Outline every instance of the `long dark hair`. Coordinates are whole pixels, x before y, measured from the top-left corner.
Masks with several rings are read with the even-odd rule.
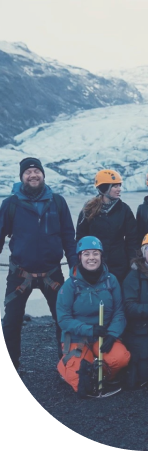
[[[89,222],[95,216],[100,212],[102,206],[103,200],[103,195],[99,195],[99,196],[93,198],[86,203],[83,208],[83,212],[85,217],[88,221]]]

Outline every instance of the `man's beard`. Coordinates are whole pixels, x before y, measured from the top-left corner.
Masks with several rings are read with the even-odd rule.
[[[27,195],[32,196],[30,197],[34,197],[38,196],[43,190],[45,185],[45,183],[43,179],[37,187],[36,186],[32,186],[27,182],[23,183],[23,190],[26,194]]]
[[[24,189],[24,191],[28,192],[29,194],[38,193],[41,191],[42,191],[43,187],[45,183],[43,179],[39,184],[38,186],[32,186],[27,182],[24,183],[23,181]]]

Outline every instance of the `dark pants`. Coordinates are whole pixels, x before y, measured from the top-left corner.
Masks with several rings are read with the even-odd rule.
[[[50,286],[45,286],[44,282],[42,277],[34,277],[30,288],[27,287],[23,294],[19,293],[17,297],[8,302],[5,306],[5,315],[3,319],[3,332],[7,348],[10,356],[15,367],[18,368],[19,364],[19,359],[21,352],[21,330],[23,321],[23,317],[25,312],[25,308],[27,300],[31,293],[34,288],[39,288],[42,292],[46,299],[50,309],[52,316],[55,321],[56,325],[56,336],[58,344],[58,352],[60,359],[62,355],[61,352],[61,330],[57,323],[56,311],[56,307],[57,291],[53,290]],[[7,279],[7,285],[5,298],[11,293],[16,290],[16,287],[21,285],[24,281],[24,278],[18,277],[17,273],[12,273],[10,270]],[[51,276],[52,280],[59,282],[61,286],[64,281],[63,275],[60,269],[57,269]]]
[[[148,334],[143,334],[139,335],[133,332],[125,331],[123,339],[124,343],[127,348],[131,353],[131,360],[127,369],[125,380],[126,387],[129,389],[134,389],[136,388],[141,384],[147,381],[148,381]]]

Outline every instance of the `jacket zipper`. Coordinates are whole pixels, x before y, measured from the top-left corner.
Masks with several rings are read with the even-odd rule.
[[[90,304],[92,304],[92,298],[90,290],[89,292]]]
[[[45,232],[47,235],[48,231],[48,224],[47,220],[48,214],[46,211],[45,216]]]
[[[45,231],[46,235],[48,233],[48,229],[47,218],[48,214],[46,211],[45,216]],[[41,221],[41,217],[39,217],[38,219],[38,223],[40,226]]]

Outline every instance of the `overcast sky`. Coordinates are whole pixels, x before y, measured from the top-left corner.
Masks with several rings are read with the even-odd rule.
[[[148,0],[4,0],[0,15],[0,41],[4,40],[13,42],[20,41],[24,42],[33,51],[42,56],[53,58],[65,63],[80,66],[95,72],[101,69],[110,69],[127,68],[142,65],[148,65]]]

